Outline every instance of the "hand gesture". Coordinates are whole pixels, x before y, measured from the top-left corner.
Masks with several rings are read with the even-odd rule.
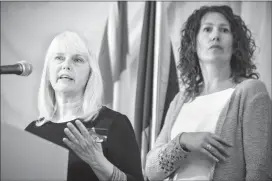
[[[225,161],[229,155],[227,152],[227,148],[233,146],[222,139],[218,136],[214,134],[206,132],[191,132],[189,133],[183,133],[181,136],[181,143],[185,145],[188,150],[193,151],[197,151],[202,153],[206,155],[217,162],[220,161]]]
[[[92,134],[93,130],[88,131],[81,121],[77,120],[75,122],[79,130],[71,123],[67,123],[67,128],[63,129],[68,138],[63,138],[63,142],[70,148],[84,161],[90,165],[94,167],[98,166],[99,164],[99,159],[100,161],[102,157],[104,157],[102,148],[101,143],[96,142],[96,138],[95,134]]]

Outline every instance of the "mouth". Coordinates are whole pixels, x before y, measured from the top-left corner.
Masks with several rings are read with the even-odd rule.
[[[213,45],[209,48],[212,49],[222,49],[220,50],[224,49],[219,45]]]
[[[74,79],[67,75],[62,75],[58,77],[58,80],[72,80]]]

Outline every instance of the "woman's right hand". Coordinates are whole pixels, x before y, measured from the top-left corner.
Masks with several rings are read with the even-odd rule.
[[[185,132],[181,134],[180,143],[186,146],[186,148],[190,151],[195,151],[200,152],[206,155],[217,162],[220,161],[225,161],[228,156],[229,158],[229,155],[226,148],[231,147],[233,146],[227,142],[216,135],[208,132]]]

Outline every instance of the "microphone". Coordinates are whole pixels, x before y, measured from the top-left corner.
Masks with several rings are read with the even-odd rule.
[[[14,74],[22,76],[27,76],[31,74],[32,72],[32,65],[29,63],[23,60],[24,61],[21,61],[13,65],[6,65],[0,66],[0,74]]]

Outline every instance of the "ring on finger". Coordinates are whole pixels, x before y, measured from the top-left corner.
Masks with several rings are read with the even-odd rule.
[[[206,147],[210,152],[212,148],[213,147],[209,144],[207,144]]]

